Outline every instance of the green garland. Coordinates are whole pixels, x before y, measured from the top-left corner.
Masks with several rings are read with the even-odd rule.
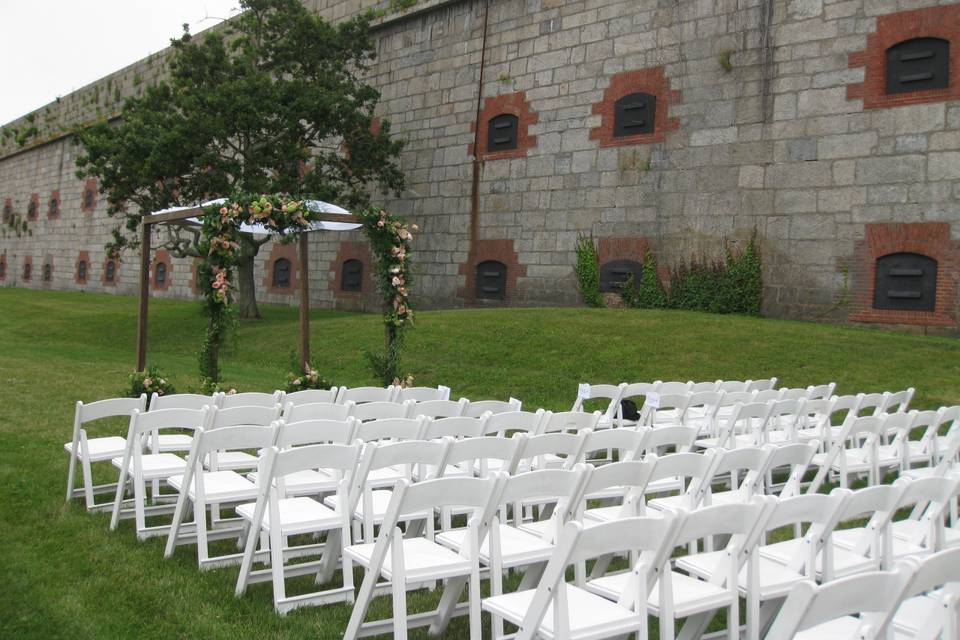
[[[379,208],[370,208],[359,213],[363,230],[369,241],[375,264],[374,274],[376,286],[383,299],[383,319],[385,330],[385,349],[382,355],[366,351],[366,357],[378,379],[385,385],[391,384],[405,377],[400,372],[403,337],[402,330],[413,323],[413,310],[409,295],[412,286],[411,259],[410,261],[412,232],[418,230],[417,225],[409,225],[401,218],[391,215]]]
[[[209,319],[199,356],[201,379],[215,383],[220,380],[219,363],[220,350],[229,332],[235,324],[235,315],[231,305],[234,299],[234,270],[239,256],[240,225],[245,222],[249,224],[262,223],[272,231],[281,234],[292,231],[305,230],[319,214],[308,209],[301,200],[288,195],[256,196],[248,194],[238,194],[226,202],[208,207],[202,218],[202,231],[199,249],[205,260],[198,265],[197,282],[204,299],[204,311]],[[283,242],[289,242],[296,236],[292,233],[281,236]]]

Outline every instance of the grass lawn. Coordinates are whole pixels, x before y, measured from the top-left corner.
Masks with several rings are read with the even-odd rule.
[[[116,396],[134,365],[137,300],[107,295],[0,289],[0,580],[0,623],[4,637],[157,637],[317,637],[339,638],[350,614],[347,606],[305,609],[281,618],[273,614],[269,584],[254,585],[243,600],[234,599],[235,568],[198,573],[193,547],[182,547],[171,561],[162,560],[162,539],[137,543],[129,520],[115,534],[107,531],[108,515],[88,515],[79,503],[63,504],[67,458],[61,446],[70,438],[74,401]],[[928,408],[960,402],[960,341],[806,323],[664,311],[565,309],[509,309],[421,312],[407,342],[405,365],[419,384],[447,384],[459,396],[476,399],[518,397],[530,408],[568,409],[579,382],[740,379],[779,376],[782,385],[795,386],[837,381],[839,394],[916,387],[915,407]],[[262,323],[241,323],[234,348],[221,360],[224,379],[241,390],[271,390],[283,384],[298,330],[296,309],[267,306]],[[334,384],[358,385],[373,384],[361,351],[383,344],[379,316],[319,311],[313,313],[312,344],[315,364]],[[196,303],[152,299],[149,356],[183,392],[197,385],[197,351],[204,324]],[[457,623],[447,637],[465,637],[465,625]],[[381,598],[374,615],[387,614],[390,603]]]

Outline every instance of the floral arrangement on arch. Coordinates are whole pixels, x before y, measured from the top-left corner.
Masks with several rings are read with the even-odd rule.
[[[143,394],[151,395],[156,392],[159,396],[175,394],[176,392],[174,387],[160,371],[156,365],[152,365],[146,371],[131,373],[128,379],[129,386],[124,393],[127,397],[138,397]]]
[[[204,297],[204,309],[209,319],[204,342],[200,351],[201,376],[212,383],[219,381],[219,353],[221,345],[234,322],[230,306],[234,299],[234,268],[238,260],[240,225],[260,223],[270,230],[282,235],[288,231],[305,230],[319,214],[308,208],[303,200],[287,195],[238,195],[224,202],[207,208],[202,218],[202,231],[199,249],[203,260],[198,267],[197,283]],[[281,237],[285,241],[293,240],[293,233]]]
[[[418,231],[417,225],[407,225],[405,221],[378,208],[372,208],[359,213],[365,234],[370,242],[371,251],[376,263],[375,276],[377,288],[384,300],[384,324],[399,328],[413,323],[413,310],[410,300],[412,277],[410,271],[410,262],[412,231]]]

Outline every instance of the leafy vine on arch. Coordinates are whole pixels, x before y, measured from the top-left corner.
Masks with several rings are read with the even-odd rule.
[[[197,281],[203,296],[204,311],[209,319],[200,351],[200,374],[206,382],[215,383],[220,380],[219,361],[220,350],[235,320],[232,304],[234,300],[234,269],[238,261],[240,225],[260,223],[281,237],[281,242],[291,242],[299,231],[306,231],[320,215],[320,209],[309,207],[309,201],[287,195],[264,195],[238,194],[226,201],[206,208],[202,217],[202,230],[199,248],[204,259],[198,267]],[[355,213],[370,244],[375,263],[375,276],[378,289],[383,297],[383,319],[386,337],[386,352],[381,361],[394,364],[391,370],[398,368],[402,329],[413,322],[413,311],[409,296],[412,279],[410,272],[411,230],[417,231],[416,225],[408,226],[404,220],[378,208],[370,208]],[[368,353],[371,362],[379,358]]]

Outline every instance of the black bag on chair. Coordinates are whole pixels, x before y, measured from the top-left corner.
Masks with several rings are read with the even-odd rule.
[[[629,399],[621,400],[621,414],[623,419],[635,421],[639,419],[639,415],[638,408],[635,402]]]

